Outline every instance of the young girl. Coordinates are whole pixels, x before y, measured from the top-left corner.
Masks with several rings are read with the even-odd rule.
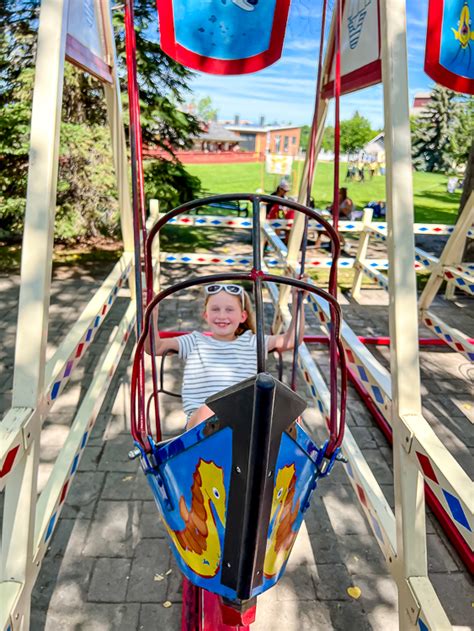
[[[191,428],[213,415],[212,410],[203,403],[208,397],[257,373],[257,356],[254,317],[249,296],[239,284],[216,284],[205,286],[205,308],[203,316],[208,325],[211,335],[205,335],[197,331],[180,337],[155,340],[156,355],[162,355],[169,350],[177,351],[180,358],[185,360],[185,365],[182,386],[182,394],[183,408],[187,418],[186,429]],[[265,336],[265,344],[267,352],[277,350],[282,352],[294,348],[296,321],[293,316],[289,329],[283,334]],[[300,311],[299,345],[302,341],[304,334],[304,307]],[[293,291],[293,313],[296,313],[296,291]],[[146,352],[150,352],[148,339],[145,346]]]

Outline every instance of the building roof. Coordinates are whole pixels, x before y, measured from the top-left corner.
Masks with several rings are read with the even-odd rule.
[[[267,133],[267,132],[292,129],[300,129],[302,125],[293,125],[271,126],[244,125],[243,125],[226,125],[225,128],[234,132],[245,133]]]
[[[366,147],[373,144],[378,144],[384,147],[384,132],[380,132],[366,144]]]
[[[417,92],[414,97],[415,98],[424,98],[422,99],[429,98],[427,99],[431,98],[432,94],[431,92]]]
[[[229,142],[239,142],[240,137],[232,131],[220,124],[211,120],[210,122],[206,123],[204,128],[202,132],[199,136],[200,141]]]

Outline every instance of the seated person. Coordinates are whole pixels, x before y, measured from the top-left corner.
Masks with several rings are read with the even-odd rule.
[[[376,202],[374,201],[369,203],[368,202],[367,207],[372,209],[373,211],[373,215],[372,215],[374,219],[384,218],[386,215],[386,210],[385,203],[384,201],[380,201]]]
[[[266,216],[268,220],[275,219],[279,219],[284,218],[285,209],[277,204],[272,204],[268,203],[267,206]],[[282,179],[279,184],[277,188],[271,195],[283,198],[285,198],[290,189],[290,186],[287,180]]]
[[[339,218],[344,220],[345,219],[352,219],[352,213],[354,209],[354,204],[352,200],[348,197],[347,192],[348,192],[346,187],[339,188]],[[328,210],[333,211],[333,205],[327,207]]]
[[[184,412],[186,416],[186,429],[190,429],[213,415],[212,411],[205,403],[207,398],[256,374],[257,370],[257,354],[255,322],[253,309],[250,297],[241,285],[215,283],[204,287],[204,308],[202,316],[208,326],[211,335],[207,336],[198,331],[180,337],[160,338],[158,327],[158,308],[153,311],[151,327],[155,330],[154,353],[159,356],[169,351],[177,351],[180,359],[185,360],[182,388],[182,397]],[[285,333],[274,335],[265,335],[265,352],[277,351],[283,352],[294,348],[296,328],[299,334],[298,345],[303,341],[305,326],[304,307],[299,312],[299,326],[297,326],[296,307],[298,290],[292,287],[292,317],[289,327]],[[151,354],[150,335],[145,342],[145,352]],[[303,281],[307,282],[307,277],[303,277]],[[307,294],[303,291],[303,300]]]

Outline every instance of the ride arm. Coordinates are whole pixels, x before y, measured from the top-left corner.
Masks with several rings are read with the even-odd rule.
[[[296,324],[297,322],[296,316],[297,310],[297,299],[298,293],[296,290],[292,292],[292,318],[289,327],[285,333],[277,335],[272,335],[268,337],[268,352],[275,351],[283,352],[294,348]],[[305,315],[303,301],[299,310],[299,326],[298,345],[300,345],[303,341],[305,329]],[[302,302],[307,294],[303,293]]]
[[[161,356],[170,351],[179,351],[179,346],[178,339],[175,337],[161,339],[159,336],[158,323],[158,310],[156,307],[152,312],[149,331],[144,344],[144,349],[147,354],[151,355],[151,331],[154,331],[154,354],[157,356]]]

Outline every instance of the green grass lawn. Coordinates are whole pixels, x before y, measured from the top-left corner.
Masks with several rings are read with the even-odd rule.
[[[261,163],[248,163],[244,164],[224,164],[186,165],[186,169],[192,174],[200,178],[204,190],[209,193],[251,192],[261,188],[267,193],[273,192],[280,178],[279,176],[264,174]],[[456,221],[461,193],[448,194],[446,187],[448,176],[439,174],[414,172],[413,178],[415,221],[423,223],[433,223],[452,224]],[[340,180],[342,186],[347,186],[350,196],[358,208],[363,208],[369,201],[385,200],[385,176],[378,176],[364,182],[344,182],[347,168],[344,162],[340,166]],[[321,162],[317,166],[316,176],[312,193],[318,208],[324,208],[332,202],[333,164]],[[303,162],[296,162],[293,168],[292,183],[298,182],[301,176]],[[296,185],[291,193],[296,196]]]

